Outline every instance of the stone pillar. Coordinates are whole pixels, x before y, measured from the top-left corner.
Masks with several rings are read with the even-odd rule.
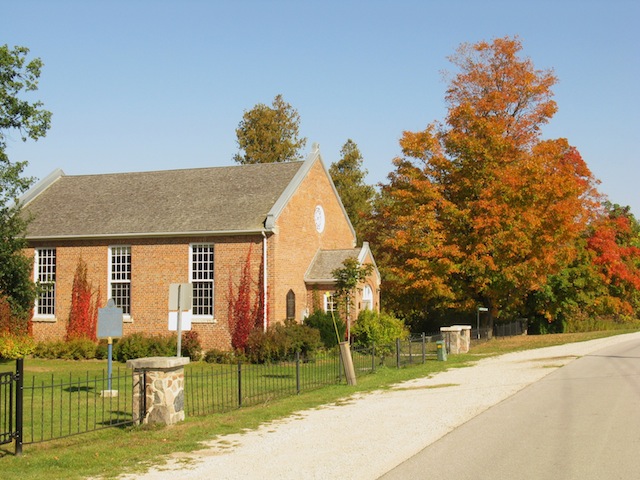
[[[190,362],[189,357],[150,357],[127,361],[127,367],[133,369],[134,373],[133,401],[134,407],[133,419],[136,424],[159,423],[170,425],[185,419],[184,406],[184,366]]]
[[[468,353],[470,349],[471,335],[471,325],[453,325],[460,329],[460,353]]]

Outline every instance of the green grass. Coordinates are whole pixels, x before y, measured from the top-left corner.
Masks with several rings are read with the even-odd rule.
[[[514,351],[588,340],[623,333],[618,331],[509,338],[474,344],[470,353],[463,355],[450,355],[447,362],[440,362],[430,359],[425,363],[399,369],[390,367],[378,368],[375,374],[358,376],[358,386],[335,385],[280,399],[266,399],[259,405],[198,417],[192,417],[173,427],[132,427],[107,429],[43,443],[25,446],[22,457],[13,457],[13,445],[0,446],[0,471],[3,480],[68,479],[81,479],[89,477],[113,478],[124,472],[142,472],[150,465],[161,463],[163,457],[175,452],[188,452],[201,448],[201,443],[217,436],[253,429],[264,423],[290,415],[295,412],[328,404],[340,404],[348,401],[353,394],[388,388],[402,381],[427,376],[448,369],[468,366],[479,358]],[[26,374],[49,375],[53,372],[64,371],[66,375],[86,375],[87,370],[101,372],[107,362],[78,362],[29,359],[26,363]],[[14,362],[0,362],[0,371],[11,370]]]

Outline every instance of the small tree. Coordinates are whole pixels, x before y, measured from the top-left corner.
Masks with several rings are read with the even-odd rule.
[[[303,159],[300,150],[306,145],[306,138],[299,138],[299,126],[300,120],[298,112],[283,99],[282,95],[277,95],[274,99],[271,107],[263,104],[258,104],[252,109],[244,113],[243,118],[236,130],[238,147],[241,151],[234,156],[234,161],[241,164],[270,163],[293,161]]]
[[[97,337],[97,325],[98,309],[101,303],[101,294],[98,288],[94,298],[94,294],[92,285],[87,278],[87,264],[80,256],[76,269],[73,282],[71,307],[67,329],[67,341],[78,338],[85,338],[96,341]]]
[[[355,290],[358,285],[363,282],[373,269],[372,264],[361,265],[356,258],[351,257],[343,260],[343,267],[332,271],[332,275],[336,282],[336,289],[335,294],[341,305],[344,309],[347,327],[347,339],[350,340],[350,330],[351,310],[353,306],[353,298],[355,294]]]

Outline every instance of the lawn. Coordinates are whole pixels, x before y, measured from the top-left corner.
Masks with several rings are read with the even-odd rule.
[[[332,385],[281,398],[272,395],[260,398],[259,404],[203,416],[190,416],[183,423],[170,427],[122,427],[106,429],[37,444],[25,446],[22,457],[14,457],[12,444],[0,447],[0,468],[3,480],[58,479],[80,479],[90,477],[113,478],[124,472],[141,472],[149,465],[160,463],[163,456],[175,452],[186,452],[198,449],[201,442],[217,436],[255,428],[263,423],[290,415],[294,412],[326,404],[339,403],[353,394],[387,388],[395,383],[428,375],[451,368],[467,366],[479,358],[514,351],[588,340],[625,332],[596,332],[581,334],[514,337],[473,344],[470,354],[450,355],[447,362],[438,362],[431,357],[423,364],[419,362],[408,368],[378,367],[373,375],[358,375],[358,386]],[[106,368],[106,361],[62,361],[29,359],[25,363],[25,377],[50,378],[51,374],[81,378],[87,375],[101,375]],[[212,367],[205,364],[192,364],[188,370],[194,372]],[[291,378],[292,370],[273,373],[278,379]],[[0,371],[13,369],[14,362],[0,362]]]

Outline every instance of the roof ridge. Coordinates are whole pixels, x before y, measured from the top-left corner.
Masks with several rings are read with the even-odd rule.
[[[193,171],[203,170],[226,169],[230,169],[243,168],[247,169],[252,167],[261,168],[278,168],[284,165],[301,164],[305,162],[301,161],[291,161],[289,162],[283,162],[261,163],[237,165],[225,165],[198,167],[150,170],[131,171],[125,172],[110,172],[98,173],[76,174],[66,174],[63,176],[72,178],[83,177],[114,176],[135,175],[161,173],[167,173]]]

